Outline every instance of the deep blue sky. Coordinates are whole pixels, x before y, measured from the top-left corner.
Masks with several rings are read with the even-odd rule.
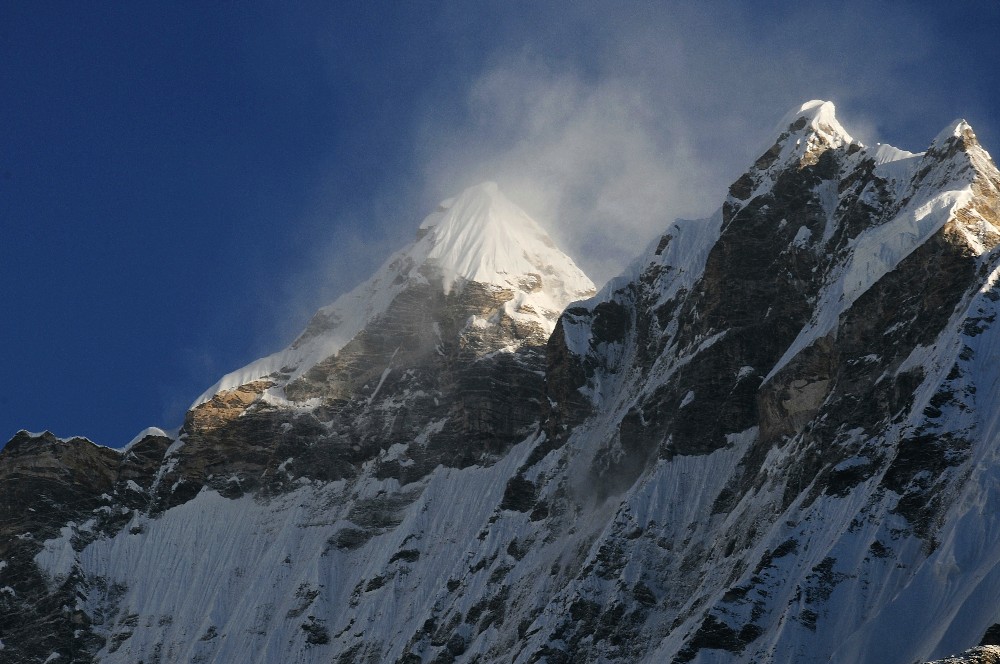
[[[0,336],[0,443],[23,427],[120,446],[147,425],[178,426],[188,403],[222,374],[288,344],[315,309],[363,279],[408,238],[434,203],[479,179],[495,179],[540,219],[598,281],[614,273],[674,216],[710,213],[731,181],[769,138],[775,122],[792,106],[815,97],[837,102],[842,122],[862,139],[920,151],[951,119],[967,117],[988,149],[1000,154],[1000,2],[940,2],[362,3],[153,3],[0,3]]]

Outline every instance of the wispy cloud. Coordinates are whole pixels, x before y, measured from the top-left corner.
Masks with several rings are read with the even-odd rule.
[[[750,13],[741,3],[717,2],[697,6],[668,3],[607,14],[588,4],[565,8],[579,39],[557,29],[547,43],[544,26],[495,45],[487,66],[463,84],[458,113],[442,115],[436,106],[418,121],[417,157],[428,189],[443,198],[478,180],[493,179],[551,230],[558,240],[599,283],[616,274],[675,218],[709,215],[721,201],[727,186],[770,140],[775,121],[789,108],[811,98],[832,98],[841,109],[845,124],[864,142],[879,140],[880,127],[907,108],[886,109],[880,99],[890,95],[904,108],[909,100],[904,84],[894,79],[893,72],[922,56],[918,42],[924,31],[919,21],[905,14],[895,18],[895,31],[884,31],[878,18],[888,9],[855,2],[837,10],[810,4]]]
[[[459,132],[430,123],[423,128],[424,172],[429,189],[450,192],[484,179],[496,179],[509,196],[547,225],[555,236],[596,280],[602,281],[616,273],[634,257],[654,229],[665,227],[677,215],[699,214],[711,206],[711,189],[694,159],[682,126],[660,126],[653,103],[642,89],[626,79],[612,76],[589,82],[573,71],[558,71],[529,56],[521,55],[488,70],[468,87],[467,100],[471,122]]]
[[[598,283],[616,275],[676,218],[707,216],[720,204],[728,186],[774,137],[775,123],[788,109],[814,97],[835,100],[843,124],[862,142],[886,141],[919,151],[950,118],[946,91],[931,92],[940,82],[912,73],[933,60],[936,35],[930,18],[890,1],[829,3],[754,3],[717,0],[696,5],[678,2],[624,3],[611,11],[601,2],[565,2],[525,11],[449,4],[425,17],[445,57],[435,57],[435,69],[406,84],[424,91],[404,100],[414,108],[411,124],[399,127],[398,141],[407,143],[406,166],[378,185],[371,204],[347,209],[330,193],[319,193],[312,218],[329,222],[306,224],[317,237],[309,265],[287,282],[294,315],[283,316],[283,337],[291,336],[305,315],[368,275],[390,252],[408,241],[423,215],[438,201],[482,180],[497,180],[508,195],[549,228],[555,238]]]

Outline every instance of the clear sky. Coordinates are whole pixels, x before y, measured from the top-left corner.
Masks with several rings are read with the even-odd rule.
[[[919,151],[954,118],[968,118],[986,148],[1000,155],[1000,2],[982,1],[748,2],[369,2],[0,3],[0,367],[0,444],[22,428],[121,446],[145,426],[177,427],[188,404],[224,373],[289,344],[314,310],[363,279],[407,240],[438,200],[490,178],[538,219],[597,282],[614,275],[674,218],[708,215],[721,201],[726,188],[767,144],[781,115],[810,98],[832,99],[842,122],[858,139]]]

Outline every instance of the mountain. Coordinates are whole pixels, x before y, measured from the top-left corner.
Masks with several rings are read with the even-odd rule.
[[[832,103],[815,101],[794,110],[780,122],[775,141],[730,188],[719,210],[707,219],[675,221],[626,272],[599,292],[537,225],[489,183],[469,189],[425,219],[412,245],[394,256],[368,281],[319,312],[292,346],[228,375],[195,402],[177,434],[149,429],[123,450],[21,431],[0,454],[0,641],[6,661],[193,662],[900,662],[930,661],[983,645],[961,661],[990,661],[1000,640],[1000,566],[997,329],[1000,222],[1000,173],[965,121],[954,121],[921,154],[856,142],[838,121]]]

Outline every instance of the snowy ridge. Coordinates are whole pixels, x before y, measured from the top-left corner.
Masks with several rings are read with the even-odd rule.
[[[871,157],[876,163],[875,173],[887,179],[889,184],[906,203],[893,218],[882,224],[871,226],[850,241],[847,259],[833,270],[819,297],[812,320],[769,373],[765,380],[771,379],[798,353],[833,330],[839,318],[858,298],[970,204],[974,197],[973,186],[983,171],[996,171],[979,145],[967,147],[971,152],[959,151],[942,162],[936,154],[948,148],[946,143],[959,139],[972,129],[963,121],[956,121],[939,134],[927,152],[916,154],[879,144],[874,150],[864,149],[854,156],[854,162]],[[985,250],[971,237],[970,244],[978,254]],[[999,231],[985,220],[980,220],[995,232]],[[832,228],[828,228],[827,236],[832,234]]]
[[[517,320],[534,323],[550,334],[560,312],[571,302],[591,296],[595,286],[567,255],[557,248],[542,227],[501,193],[495,183],[487,182],[469,188],[457,197],[443,201],[436,211],[423,220],[415,243],[393,255],[369,280],[317,312],[306,331],[289,347],[226,375],[191,404],[193,409],[217,394],[266,377],[280,386],[297,378],[324,359],[334,355],[367,326],[387,311],[394,299],[411,285],[439,281],[446,294],[470,281],[514,292],[503,308],[507,315]]]
[[[739,209],[748,201],[770,190],[774,185],[778,176],[790,168],[800,168],[816,162],[824,151],[850,145],[863,146],[852,137],[837,120],[833,103],[828,101],[812,100],[789,112],[778,125],[776,142],[765,151],[746,174],[731,187],[727,203],[735,209]]]
[[[779,131],[783,131],[799,121],[804,120],[807,133],[816,135],[819,140],[823,140],[834,147],[855,142],[853,138],[842,125],[836,117],[836,109],[833,102],[822,100],[811,100],[786,114],[778,126]]]

